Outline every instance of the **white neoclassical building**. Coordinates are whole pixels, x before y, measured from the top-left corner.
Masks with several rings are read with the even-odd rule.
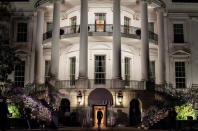
[[[184,2],[179,2],[179,0],[31,0],[22,2],[11,2],[15,10],[10,24],[12,39],[12,45],[17,49],[17,53],[24,62],[16,67],[14,72],[8,77],[14,81],[16,86],[23,86],[29,83],[36,83],[37,85],[45,83],[51,75],[56,79],[54,87],[60,94],[53,94],[57,96],[56,105],[58,107],[65,102],[69,107],[66,111],[71,112],[79,108],[87,108],[95,114],[100,107],[106,115],[102,123],[107,126],[111,120],[108,110],[112,110],[116,112],[121,109],[124,113],[129,114],[134,101],[138,103],[141,112],[143,108],[149,108],[151,101],[155,98],[154,94],[148,93],[146,89],[150,87],[150,83],[161,85],[164,89],[166,85],[175,88],[185,88],[198,87],[198,61],[197,57],[198,43],[198,3]],[[93,115],[91,120],[96,123],[95,119],[96,115]]]

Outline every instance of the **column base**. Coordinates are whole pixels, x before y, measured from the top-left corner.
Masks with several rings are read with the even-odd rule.
[[[76,88],[81,89],[87,89],[88,87],[88,79],[86,78],[79,78],[76,82]]]
[[[112,79],[112,84],[111,88],[116,89],[121,89],[125,87],[124,85],[124,81],[120,79]]]

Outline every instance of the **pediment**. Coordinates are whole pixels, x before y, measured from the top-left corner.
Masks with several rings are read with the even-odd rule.
[[[191,54],[190,53],[183,50],[180,50],[176,51],[170,54],[173,56],[190,56]]]

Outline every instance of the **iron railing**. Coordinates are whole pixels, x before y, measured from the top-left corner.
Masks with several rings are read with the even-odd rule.
[[[113,31],[113,24],[89,24],[88,27],[88,32],[105,32],[112,33]],[[129,35],[130,38],[130,35],[134,35],[139,36],[140,39],[141,32],[141,28],[136,27],[132,26],[125,26],[121,25],[121,33],[127,35]],[[60,31],[60,35],[67,35],[80,33],[80,26],[78,25],[72,25],[74,26],[69,26],[61,27]],[[157,36],[158,38],[157,34],[153,33],[154,32],[149,31],[149,39],[152,40],[156,41],[158,40]],[[43,34],[43,40],[44,40],[48,39],[52,37],[52,31],[49,31]]]

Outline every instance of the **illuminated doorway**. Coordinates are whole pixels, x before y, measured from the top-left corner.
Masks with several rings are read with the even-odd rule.
[[[103,114],[103,117],[101,121],[101,126],[99,127],[103,128],[106,127],[106,109],[107,111],[106,106],[93,106],[94,114],[94,127],[98,127],[98,124],[97,113],[99,110],[100,108]]]

